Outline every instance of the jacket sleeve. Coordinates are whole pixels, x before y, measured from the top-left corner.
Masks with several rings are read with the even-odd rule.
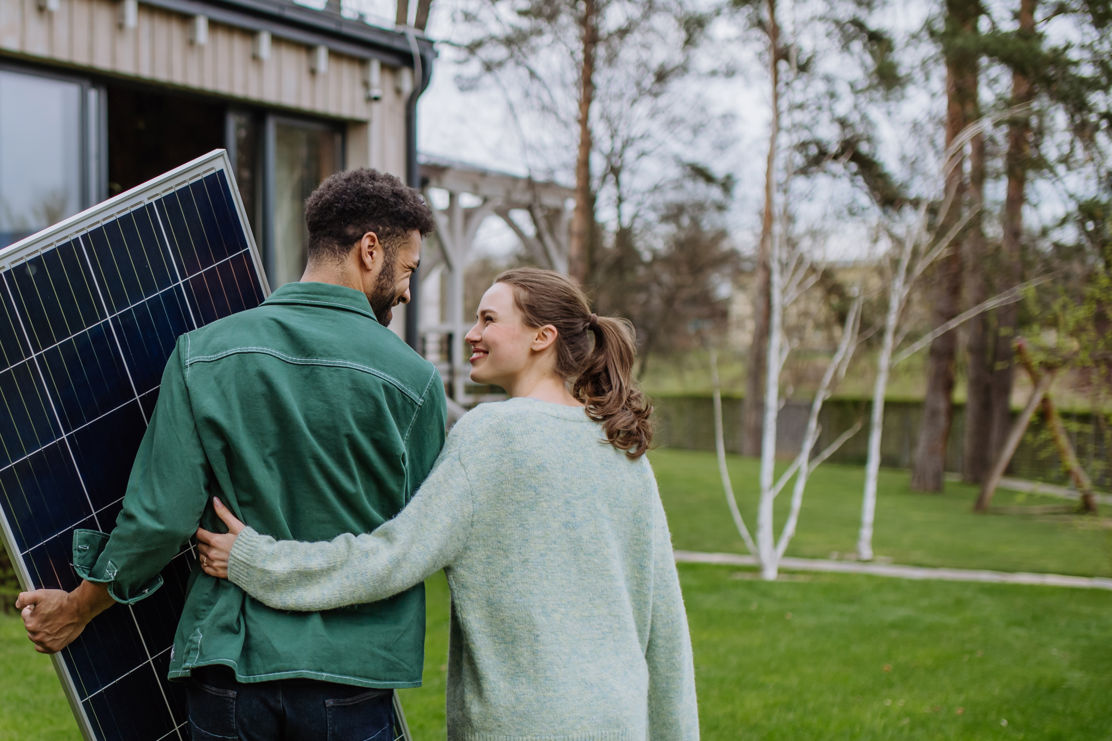
[[[646,655],[649,677],[650,738],[654,741],[698,741],[699,729],[692,650],[688,626],[669,532],[663,508],[657,495],[655,503],[654,528],[652,609]]]
[[[330,541],[311,542],[277,541],[246,527],[235,540],[229,559],[229,579],[253,597],[275,609],[316,611],[380,600],[418,584],[434,572],[449,565],[465,545],[472,523],[472,494],[460,454],[450,439],[440,459],[411,502],[394,518],[368,534],[343,534]]]
[[[79,530],[74,533],[74,567],[80,576],[89,581],[107,584],[110,595],[119,602],[132,603],[152,594],[161,584],[159,573],[181,549],[195,530],[208,500],[208,464],[197,432],[189,399],[181,350],[188,336],[179,339],[164,369],[157,404],[134,461],[123,503],[114,528],[108,536],[95,531]]]

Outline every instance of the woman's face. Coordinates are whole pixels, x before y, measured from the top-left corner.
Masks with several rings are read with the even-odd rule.
[[[515,384],[530,368],[534,358],[531,347],[537,331],[524,325],[521,314],[515,305],[511,286],[504,283],[495,283],[483,294],[476,312],[477,321],[464,338],[472,347],[470,376],[473,382],[498,386],[512,395]]]

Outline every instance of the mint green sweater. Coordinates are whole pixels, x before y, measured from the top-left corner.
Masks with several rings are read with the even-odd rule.
[[[632,462],[606,442],[600,427],[580,409],[523,398],[478,406],[455,425],[432,473],[403,512],[368,535],[342,535],[329,542],[276,541],[247,527],[235,541],[229,564],[230,579],[269,607],[292,610],[328,610],[388,597],[444,568],[452,594],[447,704],[448,738],[469,741],[683,741],[699,737],[690,639],[668,529],[652,471],[645,457]]]

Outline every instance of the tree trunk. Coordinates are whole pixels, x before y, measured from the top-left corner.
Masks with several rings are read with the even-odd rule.
[[[1031,127],[1029,114],[1014,115],[1009,122],[1005,160],[1007,182],[1004,208],[1000,263],[997,267],[997,275],[1005,288],[1020,284],[1022,280],[1021,246],[1026,179],[1029,163]],[[992,422],[988,438],[990,451],[994,456],[1001,450],[1011,423],[1011,399],[1014,375],[1014,352],[1013,348],[1018,320],[1018,306],[1010,303],[997,311],[991,406]],[[1012,91],[1012,105],[1024,105],[1034,98],[1034,87],[1030,78],[1019,68],[1013,70]],[[1025,40],[1035,40],[1035,15],[1037,0],[1020,0],[1019,25],[1019,37]]]
[[[971,319],[966,330],[967,381],[962,466],[963,480],[969,483],[982,483],[992,463],[991,452],[984,447],[991,429],[993,359],[989,352],[989,333],[990,315],[986,311]],[[963,244],[963,267],[965,302],[967,306],[976,306],[985,301],[989,293],[988,278],[992,261],[983,229],[983,217],[985,178],[985,138],[983,133],[979,133],[971,140],[969,184],[969,207],[975,211]],[[966,121],[974,121],[980,117],[975,96],[967,107]],[[971,89],[977,90],[975,66],[971,74]]]
[[[862,505],[862,513],[857,542],[857,555],[860,560],[871,561],[874,557],[872,542],[881,452],[885,398],[899,321],[909,289],[907,282],[909,268],[914,249],[914,242],[909,237],[902,246],[896,269],[889,290],[882,343],[877,359],[877,370],[873,390]]]
[[[952,419],[952,394],[955,380],[956,333],[952,331],[938,336],[930,345],[922,421],[913,464],[911,486],[913,490],[937,492],[942,490],[946,451]],[[977,53],[971,49],[970,38],[975,32],[979,10],[976,3],[965,0],[946,0],[946,37],[943,42],[946,62],[947,106],[945,141],[947,150],[967,124],[968,98],[977,93],[967,89],[970,76],[966,72],[976,63]],[[939,326],[953,319],[959,311],[962,282],[961,238],[933,268],[933,325]],[[946,185],[947,197],[952,196],[951,206],[944,214],[940,232],[945,234],[960,217],[965,201],[964,166],[951,168]]]
[[[572,219],[569,247],[569,274],[584,285],[588,280],[589,267],[593,261],[590,255],[594,217],[594,203],[590,161],[593,144],[590,122],[590,112],[595,92],[594,75],[598,42],[598,8],[596,0],[584,0],[583,13],[581,20],[581,36],[582,52],[577,120],[579,128],[575,175],[575,201]]]
[[[770,58],[771,117],[766,162],[766,176],[761,231],[759,240],[753,291],[754,324],[747,364],[746,388],[743,405],[742,444],[743,455],[761,456],[764,413],[763,404],[770,324],[770,258],[774,221],[774,199],[776,175],[776,158],[780,122],[778,61],[779,57],[779,32],[775,0],[766,0],[768,13],[768,27]]]

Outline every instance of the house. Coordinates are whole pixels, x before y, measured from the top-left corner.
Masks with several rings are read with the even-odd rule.
[[[395,18],[368,20],[340,12],[338,0],[317,9],[287,0],[4,0],[0,5],[0,248],[217,147],[227,149],[271,287],[299,278],[304,262],[303,201],[321,179],[335,171],[365,165],[392,172],[418,186],[416,147],[416,100],[428,83],[435,51],[423,32],[430,2],[397,0]]]

